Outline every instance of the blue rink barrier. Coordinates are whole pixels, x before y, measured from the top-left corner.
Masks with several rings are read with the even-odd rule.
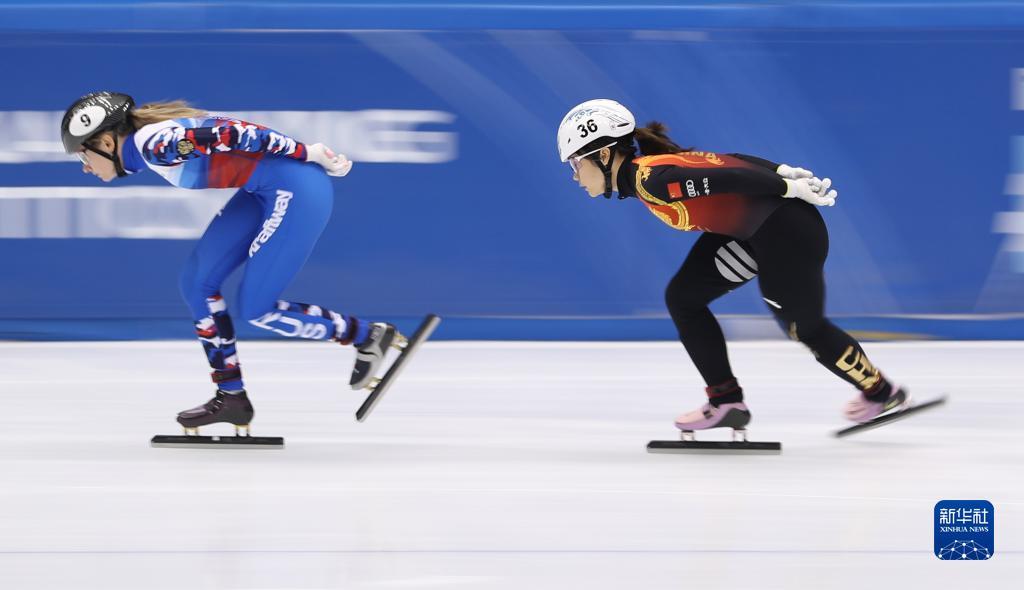
[[[685,29],[837,30],[865,28],[916,29],[1003,29],[1024,25],[1024,6],[1020,2],[983,0],[899,0],[864,2],[845,0],[796,1],[792,0],[646,0],[637,3],[618,0],[504,0],[497,2],[470,0],[376,2],[325,0],[295,4],[279,0],[185,0],[173,3],[132,0],[105,0],[101,2],[50,2],[28,3],[23,0],[0,0],[3,29],[20,31],[147,30],[154,31],[303,30],[463,30],[528,29],[532,30]]]
[[[177,274],[197,237],[231,192],[179,190],[149,172],[108,185],[81,174],[76,161],[61,154],[56,124],[69,102],[99,87],[129,92],[141,102],[177,98],[270,125],[303,141],[327,143],[356,161],[352,175],[335,181],[335,214],[307,266],[284,296],[371,320],[413,318],[432,311],[445,317],[437,339],[674,339],[662,299],[663,290],[697,236],[663,226],[637,202],[585,198],[554,151],[554,129],[569,106],[592,97],[609,97],[631,106],[640,121],[663,120],[679,142],[712,151],[749,153],[813,170],[834,180],[840,202],[822,212],[829,227],[828,310],[841,326],[871,338],[1024,339],[1024,3],[907,0],[898,3],[804,2],[551,2],[334,2],[26,3],[0,0],[0,50],[6,56],[0,117],[0,339],[119,339],[192,337],[191,323],[177,288]],[[756,286],[746,286],[712,304],[735,339],[778,336]],[[223,290],[230,307],[238,276]],[[242,326],[243,338],[269,334]]]

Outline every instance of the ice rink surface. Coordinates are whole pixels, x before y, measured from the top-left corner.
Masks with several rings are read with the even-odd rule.
[[[363,396],[346,388],[352,351],[316,343],[242,342],[238,347],[257,414],[253,434],[285,436],[285,450],[190,450],[149,448],[152,434],[180,434],[173,415],[211,397],[204,355],[196,342],[94,343],[0,343],[0,589],[234,589],[571,589],[1010,588],[1024,575],[1024,448],[1019,435],[1023,410],[1024,343],[902,343],[866,345],[872,361],[922,399],[948,392],[952,400],[943,408],[846,440],[831,438],[851,389],[815,363],[805,348],[790,342],[737,343],[730,354],[754,415],[750,439],[782,441],[781,456],[654,455],[644,452],[647,440],[676,438],[673,417],[703,402],[702,383],[678,344],[429,342],[365,424],[352,418]],[[940,499],[987,499],[995,505],[995,556],[987,562],[947,563],[933,557],[933,506]],[[227,434],[222,426],[202,429],[207,434]]]

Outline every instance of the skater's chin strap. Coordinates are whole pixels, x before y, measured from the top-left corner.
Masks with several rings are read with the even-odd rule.
[[[86,143],[83,144],[83,148],[88,150],[112,162],[114,166],[117,177],[122,178],[128,175],[128,174],[123,165],[122,161],[117,152],[118,144],[118,138],[115,132],[113,138],[114,148],[111,154],[106,153]]]
[[[211,374],[212,381],[217,384],[228,381],[237,380],[241,380],[241,370],[237,367],[233,367],[221,370],[214,370]]]
[[[607,199],[611,199],[613,191],[612,171],[615,159],[615,150],[610,148],[616,144],[614,143],[607,147],[610,149],[610,153],[608,164],[601,162],[600,153],[597,153],[592,156],[594,162],[603,173],[605,186],[603,196]],[[623,196],[620,192],[618,199],[623,200],[629,197],[627,195]]]

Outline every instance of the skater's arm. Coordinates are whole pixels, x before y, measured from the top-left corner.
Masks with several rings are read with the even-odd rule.
[[[321,166],[330,176],[345,176],[350,170],[353,163],[342,154],[337,154],[321,143],[307,145],[272,129],[238,120],[225,120],[216,126],[198,127],[188,127],[177,125],[160,127],[142,142],[141,151],[146,161],[155,166],[173,166],[195,158],[205,157],[215,153],[233,152],[258,153],[312,162]]]
[[[776,173],[785,179],[796,180],[803,178],[814,178],[814,173],[810,170],[799,167],[793,167],[786,164],[778,164],[769,160],[749,155],[736,153],[726,155],[728,155],[770,170]]]
[[[738,153],[727,154],[727,155],[756,165],[774,172],[778,171],[779,164],[773,162],[765,159],[754,156]]]
[[[179,125],[165,126],[157,130],[143,142],[140,150],[147,163],[160,166],[173,166],[192,159],[230,151],[267,154],[290,158],[302,161],[307,159],[307,147],[293,138],[271,129],[238,120],[226,120],[216,126],[202,127],[187,127]]]
[[[783,195],[789,190],[786,181],[775,173],[766,169],[735,158],[723,157],[722,166],[693,168],[673,165],[654,165],[646,176],[641,172],[638,179],[642,189],[655,198],[664,202],[671,202],[689,198],[728,194]]]

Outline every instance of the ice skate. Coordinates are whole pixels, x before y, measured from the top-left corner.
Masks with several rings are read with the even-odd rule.
[[[218,389],[214,398],[202,405],[180,412],[177,417],[177,421],[183,426],[186,434],[198,434],[198,428],[209,424],[225,422],[235,425],[236,435],[248,434],[249,425],[254,415],[254,409],[244,390],[239,393],[229,393]]]
[[[748,442],[746,427],[751,419],[751,413],[743,402],[721,404],[717,406],[708,403],[693,411],[682,415],[676,419],[675,424],[680,431],[680,441],[650,441],[647,446],[648,452],[673,453],[745,453],[774,454],[781,453],[781,444],[777,442]],[[732,428],[732,441],[696,441],[695,431],[717,428]]]
[[[911,398],[908,391],[904,388],[892,385],[890,394],[884,401],[873,401],[867,398],[863,392],[859,393],[856,398],[849,401],[844,410],[845,417],[849,420],[863,424],[889,412],[897,413],[906,409],[910,406]]]
[[[393,325],[385,323],[373,323],[370,333],[365,341],[357,347],[356,361],[351,376],[350,385],[353,390],[367,388],[372,390],[379,381],[375,381],[375,376],[385,359],[389,347],[393,347],[399,350],[404,350],[408,342],[404,336],[398,332]]]
[[[356,364],[352,376],[351,384],[354,389],[362,387],[369,389],[370,393],[356,413],[356,420],[363,422],[390,387],[422,343],[429,338],[441,321],[439,316],[428,313],[412,337],[407,340],[389,324],[375,324],[367,341],[358,348]],[[395,360],[390,364],[382,377],[374,377],[384,359],[389,345],[402,351]]]
[[[251,437],[250,424],[254,415],[254,409],[245,392],[233,393],[218,390],[213,398],[204,404],[181,412],[177,415],[177,420],[185,430],[185,435],[157,435],[150,441],[153,447],[209,447],[282,448],[284,444],[283,437]],[[201,436],[198,432],[199,427],[217,423],[229,423],[235,426],[235,436]]]
[[[913,404],[911,396],[905,387],[893,385],[890,395],[884,401],[874,401],[867,399],[862,392],[854,399],[849,401],[844,409],[844,417],[859,424],[849,427],[836,432],[834,436],[841,437],[871,429],[908,417],[922,411],[944,404],[947,398],[943,396],[920,404]]]
[[[743,402],[722,404],[716,407],[709,402],[696,410],[682,415],[676,419],[675,424],[685,436],[688,432],[692,437],[693,431],[727,427],[736,430],[743,431],[751,418],[750,411]]]

